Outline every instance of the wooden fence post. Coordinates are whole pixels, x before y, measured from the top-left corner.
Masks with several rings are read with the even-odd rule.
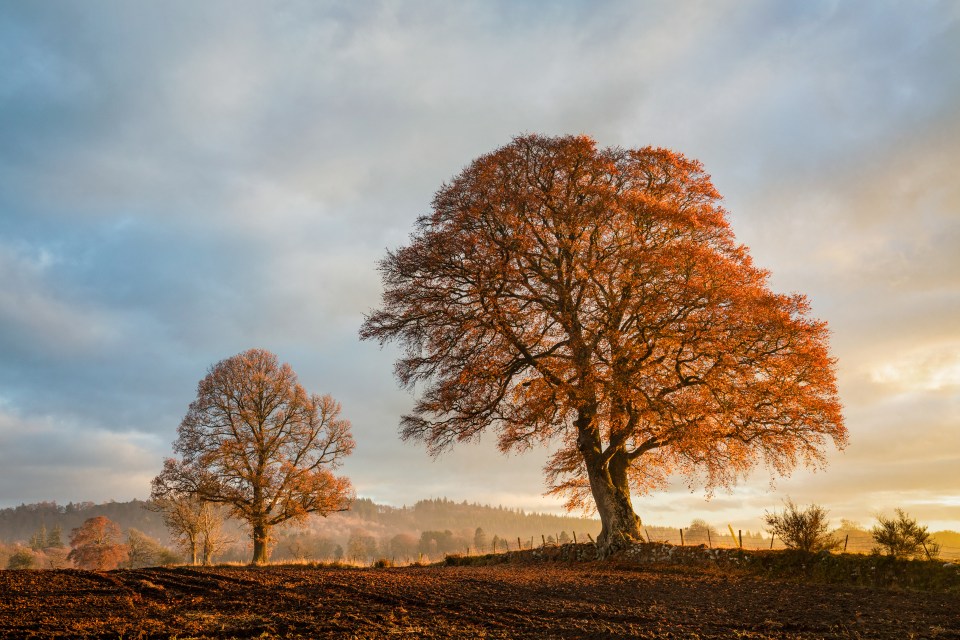
[[[728,523],[728,529],[731,535],[732,541],[732,542],[735,546],[737,543],[737,539],[732,528],[732,525]]]
[[[742,530],[738,529],[738,538],[739,542],[738,545],[741,550],[743,548],[742,537]]]
[[[771,534],[770,549],[771,551],[772,549],[775,537],[775,534]]]
[[[644,527],[644,531],[645,533],[647,538],[647,542],[650,543],[652,542],[651,538],[647,529],[645,528]]]
[[[683,529],[681,528],[679,529],[680,535],[681,546],[685,546],[684,540]]]
[[[708,544],[708,548],[712,549],[712,538],[710,533],[709,524],[707,528]]]
[[[846,534],[844,544],[844,552],[846,552],[849,538],[849,534]]]
[[[544,548],[546,544],[545,537],[542,533],[541,535],[542,541],[542,545]]]
[[[518,550],[522,550],[522,545],[520,537],[518,537]]]
[[[573,538],[574,544],[578,544],[577,541],[576,533],[577,532],[573,531]]]

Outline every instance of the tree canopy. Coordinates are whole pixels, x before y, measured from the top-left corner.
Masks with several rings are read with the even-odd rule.
[[[166,459],[162,473],[154,479],[152,498],[160,501],[185,494],[202,501],[228,505],[234,514],[250,526],[254,549],[253,562],[266,562],[269,533],[273,526],[314,513],[323,515],[347,509],[353,496],[349,480],[331,473],[354,448],[349,421],[340,418],[341,406],[329,395],[310,395],[303,389],[289,364],[280,365],[276,356],[266,350],[252,349],[217,363],[198,385],[197,395],[180,425],[173,450],[182,457]]]
[[[432,212],[419,218],[409,244],[389,252],[380,264],[384,287],[382,306],[365,317],[361,338],[398,343],[405,349],[395,368],[400,384],[419,391],[413,411],[401,419],[402,437],[423,441],[433,454],[494,428],[501,451],[552,442],[560,446],[545,470],[552,492],[566,496],[568,507],[597,508],[603,523],[600,546],[608,551],[641,535],[630,495],[661,488],[677,472],[708,489],[730,486],[761,461],[781,475],[801,464],[821,466],[827,441],[843,448],[846,439],[825,322],[811,318],[805,296],[775,294],[767,285],[768,273],[754,266],[745,247],[736,243],[718,194],[700,163],[663,148],[601,149],[588,136],[550,137],[528,135],[474,161],[434,196]]]
[[[92,570],[103,571],[115,569],[128,559],[129,547],[122,542],[122,534],[119,526],[109,519],[103,516],[96,516],[85,521],[82,526],[72,530],[70,536],[70,544],[71,550],[68,556],[79,568]]]

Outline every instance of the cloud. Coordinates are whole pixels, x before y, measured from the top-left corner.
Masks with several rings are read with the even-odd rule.
[[[37,345],[49,355],[56,354],[60,357],[74,357],[103,347],[112,341],[116,319],[96,308],[72,297],[70,292],[57,291],[55,283],[50,282],[48,274],[57,258],[47,249],[15,248],[0,244],[0,281],[5,282],[0,292],[0,339],[7,353],[22,351],[27,344]]]
[[[874,382],[897,390],[914,391],[927,391],[954,390],[960,386],[960,344],[929,347],[904,354],[892,361],[887,361],[872,368],[870,375]]]
[[[24,417],[0,405],[0,466],[4,471],[0,502],[7,504],[51,499],[51,481],[57,482],[57,501],[86,501],[92,495],[101,500],[109,499],[126,500],[145,497],[143,490],[161,466],[160,447],[156,437],[134,431],[118,433],[52,416]]]

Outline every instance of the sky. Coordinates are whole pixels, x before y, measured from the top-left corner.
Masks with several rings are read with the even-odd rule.
[[[70,501],[146,498],[201,378],[212,364],[251,347],[267,348],[292,366],[309,392],[333,394],[352,423],[357,447],[342,469],[361,496],[398,506],[431,496],[559,513],[560,500],[544,496],[544,450],[501,456],[490,437],[431,459],[420,444],[400,442],[397,422],[414,400],[392,377],[397,349],[357,340],[359,325],[381,299],[377,260],[404,243],[437,189],[475,158],[525,133],[591,135],[602,146],[663,146],[701,160],[722,195],[736,236],[771,275],[772,289],[809,295],[815,317],[828,321],[850,441],[846,450],[827,449],[828,467],[773,480],[763,467],[732,489],[709,498],[679,480],[663,492],[633,499],[644,523],[681,526],[696,518],[757,531],[763,512],[780,508],[784,499],[824,505],[835,523],[842,517],[866,524],[899,506],[934,529],[960,529],[960,8],[956,1],[614,1],[202,2],[0,2],[0,507],[45,500]]]

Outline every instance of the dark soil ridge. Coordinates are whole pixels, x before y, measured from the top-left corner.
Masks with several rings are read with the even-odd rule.
[[[798,579],[811,582],[864,586],[876,588],[903,588],[921,591],[960,593],[960,564],[935,560],[903,560],[888,556],[824,552],[814,553],[791,550],[754,550],[723,548],[709,548],[705,545],[679,546],[667,543],[654,542],[636,544],[606,560],[614,566],[655,564],[694,567],[712,567],[735,570],[777,578]],[[546,545],[535,549],[477,556],[448,555],[444,563],[453,566],[488,565],[504,563],[571,562],[588,562],[597,560],[596,545],[582,544]]]

